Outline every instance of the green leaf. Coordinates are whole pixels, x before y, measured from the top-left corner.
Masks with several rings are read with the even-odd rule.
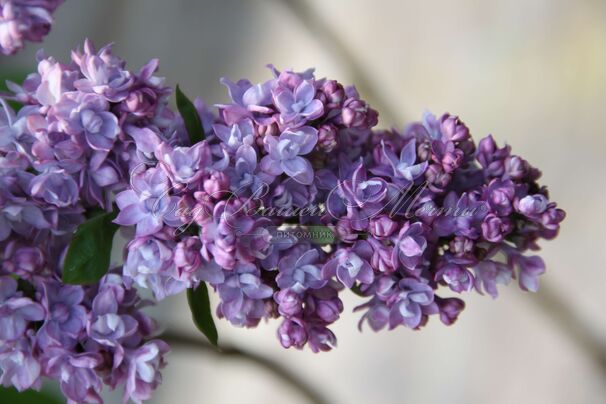
[[[27,390],[21,393],[13,388],[6,388],[0,387],[0,403],[21,404],[60,404],[63,402],[59,398],[49,392],[43,391],[39,392],[32,390]]]
[[[316,244],[321,245],[334,244],[336,239],[335,235],[331,229],[326,226],[315,225],[311,226],[306,226],[306,231],[308,234],[310,242]]]
[[[192,102],[180,89],[177,84],[176,91],[176,101],[177,107],[184,121],[192,145],[201,141],[204,139],[204,133],[202,124],[197,110]]]
[[[204,334],[213,345],[218,346],[218,334],[211,312],[210,302],[207,288],[204,282],[201,282],[199,286],[195,289],[191,288],[187,290],[187,298],[194,323],[199,330]]]
[[[108,272],[110,263],[113,237],[119,226],[112,222],[116,216],[115,212],[108,212],[94,216],[80,225],[76,231],[66,254],[63,271],[63,282],[71,284],[92,284],[97,282]]]

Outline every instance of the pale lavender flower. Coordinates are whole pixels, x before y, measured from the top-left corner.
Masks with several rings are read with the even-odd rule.
[[[119,193],[116,197],[116,202],[121,211],[114,222],[121,225],[136,225],[137,236],[151,235],[161,230],[164,223],[177,226],[181,224],[175,213],[178,198],[174,197],[169,194],[171,184],[165,172],[158,168],[151,168],[133,175],[132,180],[132,188]]]
[[[150,399],[153,391],[160,383],[162,379],[159,370],[165,366],[165,362],[164,357],[170,350],[167,344],[159,340],[152,340],[143,345],[135,351],[127,353],[126,358],[128,364],[128,371],[124,395],[125,402],[130,398],[133,402],[138,403]]]
[[[254,129],[252,121],[249,119],[242,119],[242,120],[230,126],[219,124],[212,125],[214,132],[227,148],[233,151],[237,150],[241,145],[252,145],[254,141]]]
[[[291,289],[299,293],[304,291],[309,288],[318,289],[326,285],[326,281],[322,278],[321,269],[316,263],[319,258],[318,250],[311,249],[301,254],[297,250],[293,250],[290,254],[285,256],[279,261],[278,266],[279,273],[276,279],[278,286],[282,289]]]
[[[373,253],[371,245],[365,241],[359,241],[350,249],[341,249],[336,252],[333,258],[326,263],[322,269],[323,278],[327,279],[336,276],[339,281],[348,288],[352,288],[356,281],[365,284],[369,284],[373,282],[374,278],[373,270],[369,262]]]
[[[280,122],[284,125],[295,127],[303,125],[306,122],[317,118],[323,114],[324,110],[322,102],[314,98],[316,91],[313,82],[306,80],[302,80],[295,88],[291,89],[283,86],[279,86],[273,90],[273,100],[280,114]]]
[[[402,324],[410,328],[416,328],[421,324],[423,309],[433,303],[434,296],[432,288],[426,284],[411,278],[405,278],[400,281],[397,286],[396,299],[394,304],[390,311],[389,323],[390,329],[398,325]]]
[[[21,338],[24,334],[30,322],[40,321],[44,319],[45,311],[43,307],[29,298],[22,296],[22,293],[17,291],[17,281],[9,277],[4,276],[0,278],[0,340],[10,341]]]
[[[308,185],[312,183],[314,178],[314,171],[309,161],[301,156],[310,153],[316,144],[318,139],[317,130],[308,126],[304,126],[296,129],[284,131],[278,139],[272,136],[265,136],[265,148],[268,154],[261,161],[261,168],[266,172],[273,175],[279,175],[285,173],[297,181],[303,184]]]

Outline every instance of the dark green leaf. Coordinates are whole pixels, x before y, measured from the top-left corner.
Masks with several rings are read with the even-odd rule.
[[[116,218],[116,213],[112,212],[107,212],[91,218],[79,226],[68,249],[65,259],[63,271],[63,282],[71,284],[90,284],[95,283],[101,279],[109,270],[113,237],[119,226],[111,222]]]
[[[197,110],[192,102],[180,89],[177,84],[176,91],[176,101],[177,107],[184,121],[192,145],[201,141],[204,139],[203,127]]]
[[[331,229],[325,226],[313,225],[315,226],[306,226],[306,231],[309,237],[309,241],[315,244],[322,245],[332,244],[335,243],[335,235]]]
[[[191,288],[187,290],[187,298],[194,323],[199,330],[204,334],[213,345],[217,346],[218,342],[218,334],[211,312],[210,302],[207,288],[204,282],[201,282],[199,286],[195,289]]]
[[[13,404],[60,404],[63,402],[58,397],[45,391],[38,392],[33,390],[27,390],[20,393],[13,388],[8,388],[0,387],[0,403]]]

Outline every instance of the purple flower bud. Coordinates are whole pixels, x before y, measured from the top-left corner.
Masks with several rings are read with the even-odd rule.
[[[337,130],[335,126],[331,124],[323,124],[318,131],[318,147],[322,152],[326,153],[330,153],[336,148],[337,144]]]
[[[458,318],[459,314],[463,311],[465,307],[465,303],[461,299],[455,298],[440,298],[436,296],[435,299],[438,305],[439,309],[440,320],[446,325],[451,325],[455,323]]]
[[[322,351],[328,351],[336,346],[336,337],[332,331],[326,327],[315,326],[310,328],[308,332],[308,343],[311,350],[316,353]]]
[[[302,321],[296,318],[291,319],[285,319],[279,327],[277,332],[279,341],[284,348],[289,348],[293,346],[300,349],[304,346],[307,341],[307,334],[303,325]]]
[[[345,92],[343,86],[335,80],[325,80],[322,84],[319,90],[318,95],[319,100],[322,102],[327,110],[340,108],[345,98]]]
[[[290,289],[285,289],[278,292],[274,295],[274,299],[278,306],[278,310],[280,314],[286,317],[293,317],[298,315],[302,310],[302,301],[298,293]]]
[[[512,211],[512,203],[515,193],[514,185],[510,180],[502,181],[494,178],[484,192],[484,196],[488,201],[492,210],[501,216],[508,216]]]
[[[548,201],[546,197],[540,194],[533,195],[528,195],[523,198],[518,202],[517,206],[517,210],[524,215],[528,217],[533,218],[540,216],[547,209]]]
[[[557,230],[559,227],[559,223],[564,220],[566,215],[563,210],[553,207],[550,208],[541,215],[541,222],[544,227],[550,230]]]
[[[510,154],[510,148],[507,146],[499,150],[491,135],[490,135],[480,140],[476,154],[476,159],[484,169],[487,175],[493,177],[501,177],[505,171],[505,160]]]
[[[377,115],[375,111],[370,108],[363,100],[356,98],[347,98],[344,103],[341,114],[341,120],[346,127],[350,128],[371,127],[375,125],[377,120]]]
[[[384,238],[389,237],[396,231],[398,227],[398,223],[389,218],[389,216],[385,215],[381,215],[371,219],[369,229],[372,235],[378,238]]]
[[[440,269],[438,271],[435,276],[436,280],[443,280],[450,288],[450,289],[458,293],[471,290],[474,283],[474,279],[471,273],[464,268],[458,265],[449,263],[445,265]]]
[[[443,136],[446,139],[453,142],[459,142],[465,140],[469,138],[469,130],[465,124],[456,116],[453,116],[448,114],[444,114],[440,119],[440,129]]]
[[[343,310],[342,302],[338,299],[332,299],[330,300],[319,300],[316,305],[316,310],[315,314],[321,319],[327,323],[332,323],[339,319],[340,314]]]
[[[505,159],[505,175],[514,180],[520,180],[524,178],[528,173],[529,169],[529,165],[527,161],[522,158],[518,156],[510,156]]]
[[[482,234],[485,239],[491,242],[496,243],[501,242],[505,236],[511,232],[513,226],[511,222],[507,219],[501,218],[491,213],[484,218],[481,226],[482,230]]]
[[[200,252],[201,248],[201,240],[197,237],[188,237],[177,244],[174,250],[174,265],[175,263],[178,278],[184,280],[190,280],[193,275],[202,266],[202,257]]]
[[[138,90],[132,91],[123,102],[126,110],[136,116],[152,118],[158,107],[158,99],[159,94],[151,88],[144,87]]]
[[[445,172],[441,165],[435,164],[430,164],[427,169],[425,173],[426,178],[432,191],[438,192],[442,192],[447,186],[450,182],[452,177],[449,173]]]
[[[390,273],[395,271],[391,257],[393,253],[393,248],[384,245],[376,240],[369,240],[369,241],[373,247],[373,254],[370,262],[372,267],[376,270],[383,273]]]

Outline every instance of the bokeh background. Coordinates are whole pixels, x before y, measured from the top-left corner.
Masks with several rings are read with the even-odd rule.
[[[57,11],[55,27],[42,46],[31,45],[16,57],[0,59],[0,68],[18,71],[31,70],[35,65],[35,51],[41,47],[63,61],[86,36],[99,45],[115,41],[115,52],[128,60],[134,70],[153,57],[161,58],[161,73],[172,86],[178,82],[189,96],[201,95],[212,104],[226,101],[226,93],[217,80],[222,76],[260,81],[270,77],[265,64],[300,70],[314,65],[318,74],[357,84],[363,96],[381,112],[380,127],[400,126],[420,117],[425,108],[440,114],[445,111],[460,115],[476,138],[490,133],[544,171],[542,182],[549,186],[553,198],[569,213],[558,239],[544,244],[542,254],[549,268],[538,294],[523,293],[512,283],[496,301],[487,296],[466,296],[468,307],[454,326],[446,327],[434,318],[420,333],[402,328],[389,332],[357,331],[358,315],[350,311],[358,303],[354,296],[344,296],[345,312],[334,328],[340,347],[327,354],[282,349],[275,337],[276,321],[251,330],[233,328],[221,320],[218,324],[221,341],[254,351],[290,369],[334,404],[372,403],[606,403],[606,317],[603,310],[606,305],[606,169],[606,2],[602,0],[399,1],[343,0],[284,1],[118,0],[69,0]],[[175,347],[153,403],[195,404],[200,403],[306,403],[305,399],[270,373],[250,363]],[[184,297],[168,298],[155,312],[166,329],[197,336]],[[120,403],[119,394],[108,394],[108,403]]]

